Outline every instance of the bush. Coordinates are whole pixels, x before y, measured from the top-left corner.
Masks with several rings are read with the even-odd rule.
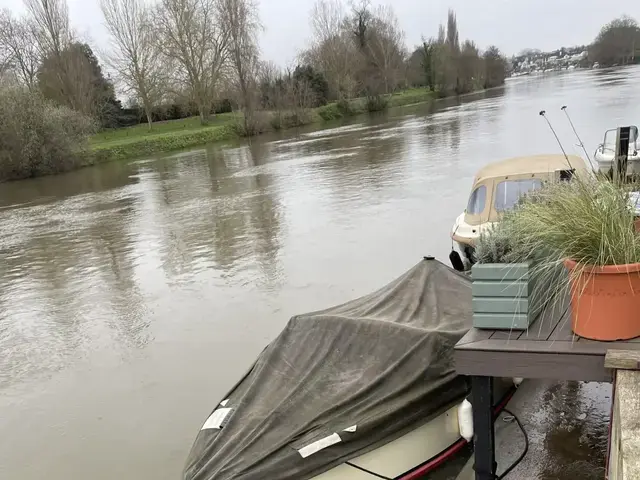
[[[336,103],[336,106],[338,110],[342,115],[343,116],[352,116],[356,114],[357,113],[352,104],[349,100],[343,98]]]
[[[477,263],[512,263],[517,262],[514,252],[513,237],[509,229],[509,223],[506,217],[503,221],[493,224],[491,228],[481,234],[478,240],[475,251],[475,255]]]
[[[337,103],[332,103],[325,106],[318,108],[317,112],[320,118],[325,121],[330,121],[339,119],[344,116],[338,107]]]
[[[13,180],[57,173],[73,169],[86,164],[86,148],[88,144],[88,136],[95,131],[96,125],[91,119],[66,107],[55,106],[39,94],[22,88],[12,87],[0,90],[0,181]]]
[[[367,97],[366,110],[371,113],[383,111],[387,109],[388,105],[388,99],[381,95],[371,96]]]
[[[269,130],[269,127],[274,128],[273,124],[274,120],[273,116],[269,112],[261,111],[254,111],[248,121],[245,120],[245,115],[241,113],[237,114],[233,125],[237,135],[243,137],[249,137],[261,134]]]

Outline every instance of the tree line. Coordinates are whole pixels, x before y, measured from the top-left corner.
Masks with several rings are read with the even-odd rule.
[[[70,24],[66,0],[24,0],[27,13],[19,19],[6,10],[0,13],[0,69],[6,82],[11,80],[55,103],[94,118],[103,129],[145,120],[151,126],[155,120],[198,115],[204,125],[212,114],[234,110],[242,112],[240,127],[245,134],[259,133],[264,111],[274,112],[273,123],[301,121],[307,109],[333,101],[345,103],[356,97],[365,97],[369,111],[385,108],[387,95],[399,89],[416,86],[428,87],[441,95],[457,94],[501,84],[505,78],[506,62],[496,47],[490,47],[483,53],[469,39],[460,45],[455,14],[450,12],[446,27],[441,25],[439,34],[411,51],[406,47],[404,34],[391,6],[371,6],[368,0],[347,4],[337,0],[318,0],[309,16],[314,39],[297,59],[295,67],[284,69],[261,59],[258,37],[263,27],[258,16],[258,6],[250,0],[99,0],[105,24],[109,33],[110,45],[100,64],[90,46],[80,40]],[[129,104],[124,108],[116,97],[114,82]]]
[[[604,25],[593,43],[589,48],[589,59],[592,63],[597,62],[602,66],[625,65],[640,62],[640,28],[636,20],[628,16],[624,15]]]

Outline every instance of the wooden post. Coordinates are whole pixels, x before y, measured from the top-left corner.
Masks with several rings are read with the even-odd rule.
[[[605,367],[614,369],[614,387],[608,462],[608,480],[631,480],[640,478],[640,352],[636,351],[614,350],[608,350],[605,359]]]
[[[495,460],[495,437],[493,421],[493,378],[485,376],[471,376],[472,393],[472,400],[474,431],[474,450],[475,462],[474,467],[476,480],[494,480],[497,467]]]

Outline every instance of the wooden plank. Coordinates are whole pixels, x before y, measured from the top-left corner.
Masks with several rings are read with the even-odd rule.
[[[596,355],[601,357],[603,364],[605,355],[607,351],[612,349],[623,350],[640,350],[640,343],[616,342],[587,342],[561,341],[542,341],[520,340],[508,342],[501,340],[486,339],[478,341],[471,344],[463,345],[457,344],[454,350],[492,351],[490,352],[508,352],[515,354],[527,352],[536,353],[562,353],[578,355]]]
[[[491,297],[472,298],[473,312],[476,313],[485,313],[524,314],[528,314],[529,303],[527,298],[513,298]]]
[[[579,337],[574,334],[572,330],[571,319],[571,307],[569,306],[566,310],[564,314],[560,319],[555,330],[553,331],[548,340],[551,341],[577,341]]]
[[[512,377],[563,380],[588,381],[610,382],[612,378],[611,370],[604,368],[604,357],[599,355],[579,355],[567,353],[543,352],[545,353],[524,351],[517,354],[504,351],[480,351],[457,349],[454,352],[454,362],[457,373],[464,375],[488,375],[498,377]],[[544,342],[528,342],[539,344]],[[510,342],[515,345],[520,342]]]
[[[506,281],[510,280],[515,281],[521,281],[528,280],[529,276],[529,266],[526,264],[479,264],[477,263],[472,266],[472,280],[502,280]]]
[[[475,328],[494,330],[523,330],[529,327],[529,316],[526,314],[500,313],[473,313],[473,324]]]
[[[462,345],[474,343],[478,341],[485,340],[490,338],[494,330],[486,330],[471,328],[456,345]]]
[[[565,300],[558,302],[553,302],[547,305],[537,318],[532,324],[519,338],[523,340],[530,340],[543,341],[548,340],[551,335],[556,329],[559,323],[566,313],[568,307],[567,302]]]
[[[640,351],[628,350],[607,350],[605,358],[605,366],[608,368],[630,370],[640,370]]]
[[[516,340],[520,337],[524,330],[495,330],[493,334],[491,335],[490,339],[499,340],[512,341]]]
[[[529,294],[529,283],[525,281],[511,281],[507,282],[475,280],[472,283],[472,293],[473,297],[527,297]]]

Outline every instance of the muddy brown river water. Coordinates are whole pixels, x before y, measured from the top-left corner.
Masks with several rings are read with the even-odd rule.
[[[560,151],[539,112],[544,108],[569,152],[581,153],[560,107],[566,105],[591,154],[607,128],[640,121],[639,68],[582,71],[508,80],[505,88],[456,100],[407,107],[314,131],[310,129],[233,144],[197,149],[175,155],[106,164],[59,176],[0,185],[0,478],[9,480],[134,479],[178,479],[192,441],[209,412],[292,315],[337,304],[380,287],[431,253],[445,262],[451,245],[448,235],[451,224],[464,207],[475,170],[488,162],[509,156]],[[568,479],[602,477],[610,387],[596,384],[539,384],[532,384],[519,393],[519,410],[532,438],[532,450],[516,478]],[[499,441],[503,456],[517,455],[520,441],[516,430]]]

